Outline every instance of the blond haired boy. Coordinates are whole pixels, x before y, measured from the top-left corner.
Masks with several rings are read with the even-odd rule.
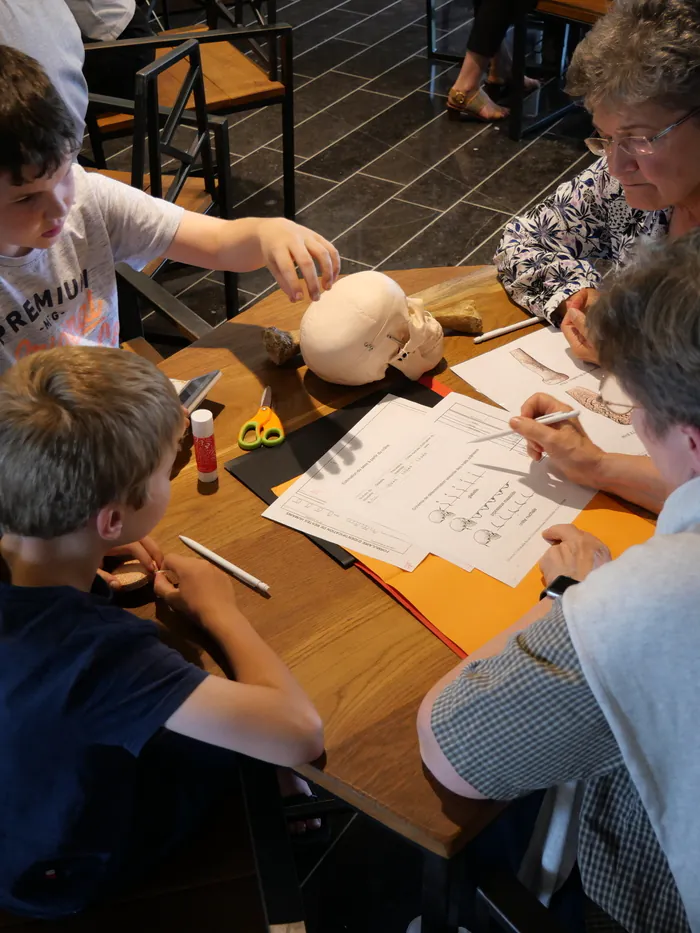
[[[170,474],[183,429],[183,413],[170,381],[143,358],[114,349],[78,347],[37,352],[0,376],[0,534],[12,581],[0,587],[0,907],[33,916],[56,917],[78,911],[154,863],[202,817],[202,803],[231,788],[231,750],[283,765],[293,765],[316,758],[323,749],[322,725],[313,705],[279,658],[264,644],[236,606],[231,579],[204,561],[167,554],[155,590],[171,605],[188,613],[218,642],[237,677],[235,682],[209,675],[160,642],[156,626],[112,605],[109,588],[95,574],[106,552],[145,537],[164,515],[170,498]]]

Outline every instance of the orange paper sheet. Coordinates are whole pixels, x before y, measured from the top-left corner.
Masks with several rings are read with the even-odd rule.
[[[348,549],[378,582],[388,585],[397,597],[420,621],[429,623],[429,627],[457,654],[466,656],[508,627],[536,603],[543,586],[543,581],[538,567],[534,567],[518,586],[511,587],[477,570],[467,572],[441,558],[430,555],[412,572],[406,572],[392,565]],[[615,558],[631,546],[642,543],[652,536],[655,527],[653,522],[636,514],[604,494],[598,493],[580,514],[574,525],[601,538]],[[293,479],[272,489],[278,496],[297,480]]]
[[[430,555],[411,574],[386,563],[357,554],[357,559],[365,564],[371,571],[396,590],[446,637],[467,655],[507,628],[537,602],[543,583],[539,569],[535,566],[517,587],[511,587],[477,570],[467,572],[440,558]],[[615,558],[631,546],[646,541],[654,532],[654,523],[635,514],[603,494],[598,494],[580,514],[574,524],[578,527],[595,535],[606,543]]]

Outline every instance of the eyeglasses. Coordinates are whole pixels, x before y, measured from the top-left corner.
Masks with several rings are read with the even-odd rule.
[[[631,136],[616,140],[598,137],[592,137],[584,140],[585,144],[592,153],[598,156],[606,155],[614,144],[626,154],[636,158],[640,156],[647,156],[653,153],[655,143],[675,128],[681,125],[700,112],[699,106],[677,121],[650,138],[639,136]]]
[[[612,374],[608,374],[602,380],[600,384],[597,400],[605,406],[613,413],[619,415],[629,415],[632,411],[641,407],[641,406],[633,402],[624,391]]]

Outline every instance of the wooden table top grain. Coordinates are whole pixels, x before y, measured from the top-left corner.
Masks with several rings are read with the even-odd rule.
[[[213,489],[198,485],[192,449],[185,449],[177,462],[169,510],[154,534],[164,550],[190,554],[176,537],[180,533],[192,537],[270,584],[271,598],[267,600],[243,586],[237,586],[238,603],[264,638],[283,658],[311,696],[325,722],[326,752],[323,761],[299,771],[358,809],[426,849],[444,857],[454,855],[502,809],[500,804],[462,800],[434,788],[420,760],[415,723],[418,707],[427,690],[458,661],[455,655],[398,603],[357,569],[344,570],[301,534],[261,518],[263,503],[223,469],[223,463],[234,456],[246,456],[236,445],[239,425],[256,411],[263,387],[272,386],[274,406],[288,433],[378,387],[341,387],[322,382],[300,363],[279,368],[267,359],[261,340],[263,327],[297,328],[306,303],[291,304],[279,291],[160,364],[169,377],[184,379],[218,368],[224,373],[207,400],[214,413],[220,477]],[[524,313],[510,302],[495,278],[474,298],[487,330],[523,319]],[[470,270],[451,267],[389,272],[408,295]],[[212,671],[220,672],[212,657],[199,645],[195,631],[158,609],[173,642]],[[475,346],[470,336],[446,336],[446,363],[456,363],[523,335],[518,333]],[[452,389],[479,397],[447,368],[437,377]],[[135,609],[140,616],[155,617],[153,604]],[[488,606],[465,607],[465,623],[470,612],[488,612]]]

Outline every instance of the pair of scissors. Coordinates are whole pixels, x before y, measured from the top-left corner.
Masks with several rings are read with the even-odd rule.
[[[280,445],[285,440],[285,433],[281,422],[271,406],[272,398],[271,387],[267,386],[262,395],[259,408],[255,416],[242,425],[238,437],[238,446],[244,450],[253,450],[262,446],[273,447]],[[253,436],[248,437],[252,432]]]

